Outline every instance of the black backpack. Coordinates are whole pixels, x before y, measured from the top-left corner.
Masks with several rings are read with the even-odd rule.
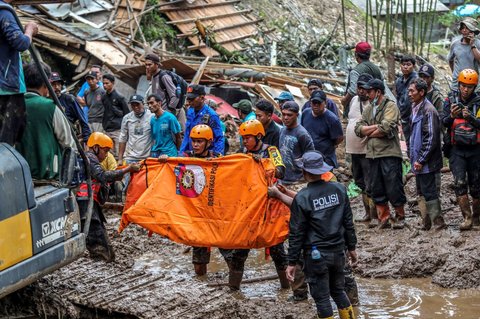
[[[159,78],[160,78],[159,84],[161,89],[165,92],[165,87],[162,80],[163,76],[167,75],[171,77],[173,83],[176,88],[176,94],[179,99],[179,104],[175,107],[178,109],[182,107],[183,107],[185,100],[188,84],[182,77],[174,72],[166,70],[161,70]],[[170,96],[166,93],[165,96],[168,105],[170,102]]]

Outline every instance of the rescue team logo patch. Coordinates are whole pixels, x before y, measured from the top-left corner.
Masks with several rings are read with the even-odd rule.
[[[189,165],[179,164],[175,167],[174,171],[176,178],[176,194],[185,196],[190,198],[194,198],[199,196],[203,191],[205,187],[206,183],[206,177],[202,167],[195,165]]]

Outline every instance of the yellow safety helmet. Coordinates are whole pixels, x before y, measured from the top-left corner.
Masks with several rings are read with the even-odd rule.
[[[471,85],[477,85],[478,83],[478,74],[475,70],[471,69],[465,69],[461,71],[458,76],[458,82],[461,83]]]
[[[245,122],[244,122],[240,125],[239,132],[241,136],[251,135],[256,136],[261,133],[262,137],[265,136],[265,131],[263,126],[260,121],[259,121],[255,119],[253,120],[249,120]]]
[[[91,148],[96,145],[100,147],[105,148],[107,147],[111,149],[113,148],[113,142],[111,138],[105,134],[100,132],[93,132],[90,136],[87,142],[87,146]]]
[[[213,132],[211,128],[207,125],[203,124],[199,124],[199,125],[194,126],[190,132],[190,138],[204,139],[209,140],[213,140]]]

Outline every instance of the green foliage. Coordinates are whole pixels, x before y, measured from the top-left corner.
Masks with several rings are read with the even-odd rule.
[[[440,45],[431,45],[430,48],[430,52],[433,54],[440,55],[444,56],[448,54],[449,50],[447,46],[447,49]]]
[[[178,48],[186,42],[183,40],[179,41],[176,37],[177,31],[171,25],[167,24],[167,20],[159,11],[154,9],[143,16],[140,24],[145,37],[148,42],[152,43],[160,39],[164,40],[168,43],[170,47]],[[147,8],[158,4],[158,0],[148,0]],[[136,33],[136,40],[141,40],[139,33]]]

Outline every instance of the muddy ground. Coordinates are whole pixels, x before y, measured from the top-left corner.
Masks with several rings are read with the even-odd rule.
[[[38,282],[0,301],[0,317],[21,318],[51,317],[62,318],[287,318],[314,318],[314,307],[312,301],[294,304],[287,301],[290,291],[280,289],[277,279],[244,284],[241,292],[231,293],[225,286],[210,286],[227,281],[227,267],[216,249],[212,249],[212,259],[207,277],[195,278],[191,264],[191,253],[186,246],[174,243],[157,235],[148,238],[146,231],[134,225],[129,226],[121,235],[116,234],[120,214],[110,211],[108,215],[108,227],[116,253],[116,262],[108,264],[92,260],[86,256],[46,277]],[[442,175],[442,202],[448,229],[438,232],[417,230],[420,221],[414,197],[415,184],[412,178],[405,187],[409,198],[407,213],[408,228],[401,230],[384,230],[368,229],[365,224],[357,223],[359,264],[356,270],[357,276],[369,278],[407,278],[430,277],[433,283],[443,287],[460,288],[478,287],[480,283],[480,254],[478,248],[478,230],[459,233],[458,226],[461,220],[451,187],[452,179],[449,172]],[[275,271],[272,261],[265,261],[263,250],[255,250],[250,253],[244,278],[248,279],[274,275]],[[354,198],[351,203],[355,215],[362,215],[361,198]]]

